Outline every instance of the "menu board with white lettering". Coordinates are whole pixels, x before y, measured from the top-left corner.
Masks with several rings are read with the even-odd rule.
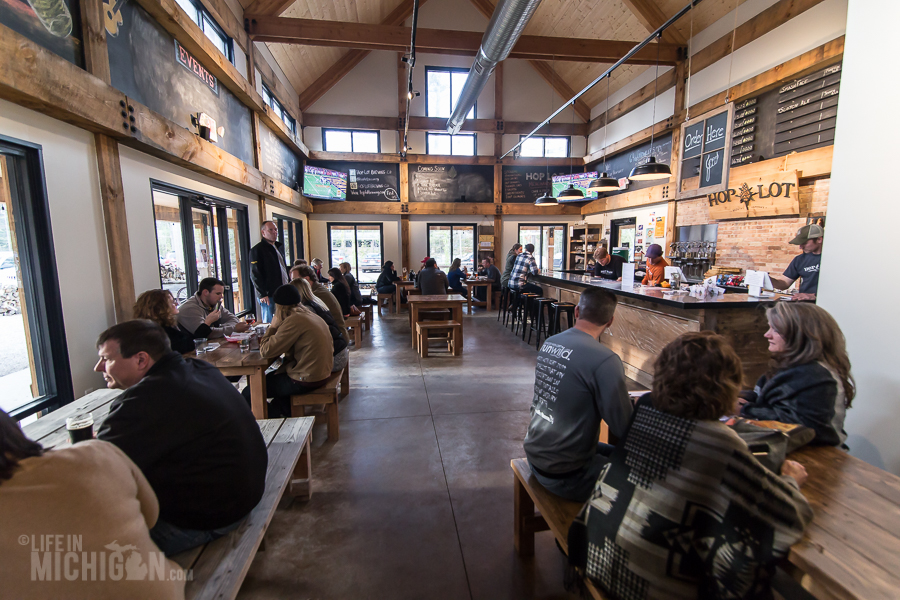
[[[346,195],[347,201],[399,202],[399,165],[390,163],[368,163],[325,161],[307,161],[310,165],[346,173],[348,177]]]
[[[693,197],[721,191],[727,185],[731,142],[734,107],[733,102],[691,120],[682,125],[681,148],[678,170],[678,198]],[[685,180],[697,179],[699,183],[685,190]]]
[[[435,165],[409,164],[409,202],[493,202],[493,165]]]

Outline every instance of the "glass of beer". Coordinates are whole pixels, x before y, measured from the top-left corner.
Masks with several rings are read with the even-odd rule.
[[[68,432],[70,441],[73,444],[83,441],[93,439],[93,418],[91,413],[85,413],[66,418],[66,428]]]

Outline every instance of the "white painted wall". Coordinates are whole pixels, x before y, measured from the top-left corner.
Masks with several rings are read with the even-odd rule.
[[[894,317],[895,300],[900,292],[898,278],[883,268],[883,260],[896,254],[895,240],[889,229],[872,227],[873,216],[880,223],[894,223],[900,219],[900,206],[890,191],[896,186],[895,163],[885,128],[871,125],[891,123],[894,119],[892,102],[871,102],[872,82],[878,81],[878,94],[886,98],[900,96],[900,79],[884,76],[885,62],[874,58],[886,55],[894,45],[896,24],[900,19],[900,3],[880,2],[876,10],[865,3],[853,2],[849,8],[840,100],[828,209],[827,238],[823,252],[818,304],[833,315],[844,332],[857,386],[857,395],[847,415],[845,426],[851,453],[894,474],[900,474],[900,439],[895,426],[900,418],[900,372],[897,367],[897,341],[900,337],[900,321]],[[859,239],[862,232],[864,254],[843,251],[837,242]],[[861,281],[876,282],[871,286],[855,285]]]
[[[330,114],[349,114],[361,116],[398,116],[398,77],[397,54],[393,52],[375,51],[369,53],[354,69],[311,106],[307,112]],[[421,57],[417,64],[427,64]],[[424,93],[419,100],[424,104]]]
[[[400,236],[400,215],[336,215],[318,214],[312,213],[307,220],[310,244],[310,253],[307,259],[319,258],[325,263],[326,267],[330,266],[330,250],[328,246],[328,223],[383,223],[384,254],[385,260],[393,260],[398,267],[401,263]]]
[[[667,218],[667,202],[637,208],[614,211],[607,213],[586,216],[585,220],[590,224],[602,224],[601,239],[609,238],[605,231],[610,228],[611,220],[631,217],[635,217],[637,226],[643,225],[643,231],[637,230],[636,240],[640,237],[643,241],[639,244],[634,245],[641,245],[645,251],[647,246],[652,243],[660,244],[667,255],[668,253],[667,245],[670,240],[664,237],[660,238],[655,237],[651,240],[647,235],[648,228],[655,225],[655,219],[659,217]]]

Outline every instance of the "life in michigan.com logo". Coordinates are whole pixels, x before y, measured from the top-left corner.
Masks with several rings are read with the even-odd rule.
[[[18,539],[20,546],[31,547],[31,581],[118,581],[122,580],[137,581],[192,581],[193,570],[185,571],[179,568],[169,568],[164,553],[157,551],[142,554],[136,546],[129,544],[122,546],[115,541],[105,545],[102,551],[85,551],[83,547],[81,535],[22,535]]]

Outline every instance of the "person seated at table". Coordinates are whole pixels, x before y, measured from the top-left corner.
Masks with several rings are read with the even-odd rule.
[[[175,578],[134,580],[124,576],[118,581],[89,575],[98,573],[75,560],[70,563],[63,552],[44,560],[44,564],[64,563],[65,573],[75,572],[78,582],[62,577],[42,577],[35,583],[34,553],[30,546],[40,547],[40,536],[50,531],[66,540],[79,539],[80,553],[103,552],[111,541],[135,549],[126,552],[118,568],[137,557],[140,564],[156,564],[159,550],[150,537],[149,528],[155,524],[159,514],[159,504],[150,484],[137,466],[117,446],[92,439],[60,450],[46,450],[37,442],[28,439],[13,419],[0,409],[0,530],[8,533],[0,537],[0,551],[3,557],[3,596],[23,600],[58,598],[74,600],[104,598],[137,598],[180,600],[184,598],[184,582]],[[162,563],[166,574],[181,568],[175,562],[167,560]],[[27,546],[22,545],[20,535],[28,538]]]
[[[501,277],[501,288],[504,289],[508,288],[512,270],[518,256],[523,250],[522,244],[517,243],[512,246],[505,259],[505,267]]]
[[[301,294],[295,286],[290,284],[277,288],[274,298],[276,307],[275,316],[265,335],[260,340],[260,355],[265,358],[273,358],[283,355],[283,364],[276,372],[266,375],[266,395],[272,399],[268,408],[268,418],[291,417],[291,396],[304,394],[321,387],[332,373],[333,363],[333,341],[327,323],[314,312],[302,304]],[[251,399],[249,385],[243,392],[248,407]]]
[[[391,261],[386,261],[383,266],[376,283],[376,290],[378,294],[395,294],[396,290],[395,282],[401,281],[394,268],[394,263]]]
[[[265,487],[267,448],[254,417],[241,395],[216,367],[202,360],[186,359],[171,349],[168,338],[160,326],[148,320],[133,320],[115,325],[102,333],[97,340],[99,360],[94,370],[103,374],[109,388],[125,390],[111,405],[109,415],[99,429],[98,438],[116,444],[141,469],[158,497],[160,508],[159,520],[149,533],[155,543],[169,556],[209,542],[236,528],[261,499]]]
[[[502,275],[497,267],[495,266],[490,258],[486,258],[482,260],[482,268],[477,272],[478,276],[485,277],[492,281],[491,289],[493,293],[499,292],[502,288],[500,287],[501,283]],[[474,296],[480,301],[486,301],[487,295],[487,286],[479,286],[474,289]]]
[[[352,304],[361,310],[363,306],[371,303],[370,296],[363,297],[358,282],[352,274],[352,268],[349,262],[343,262],[339,264],[339,268],[350,288],[351,292],[351,300]]]
[[[850,407],[855,394],[855,386],[844,337],[836,321],[827,311],[813,304],[805,303],[779,303],[766,311],[769,327],[765,335],[772,358],[768,372],[761,376],[752,391],[742,392],[741,415],[753,419],[805,425],[816,432],[813,444],[842,446],[848,436],[843,427],[846,411]]]
[[[420,290],[422,295],[447,295],[447,290],[449,286],[449,282],[446,274],[437,267],[436,259],[428,258],[425,263],[425,267],[418,273],[416,280],[416,288]]]
[[[197,293],[182,304],[179,308],[177,322],[195,338],[204,337],[211,339],[224,337],[234,332],[246,332],[250,327],[249,323],[242,322],[221,303],[225,292],[225,283],[217,278],[203,278],[199,283]],[[217,317],[210,321],[213,316]]]
[[[167,334],[172,349],[183,354],[195,350],[194,338],[210,338],[211,326],[221,317],[219,311],[213,311],[207,315],[202,324],[193,332],[188,331],[184,326],[178,323],[177,317],[179,310],[177,303],[171,293],[167,290],[154,289],[143,292],[138,298],[133,308],[133,318],[138,319],[148,319],[160,325]]]
[[[341,331],[344,338],[350,345],[353,345],[346,328],[341,306],[335,296],[323,285],[318,282],[314,269],[309,266],[302,266],[298,267],[293,267],[290,272],[290,276],[292,280],[301,279],[305,280],[309,285],[313,292],[314,296],[323,302],[328,309],[330,314]]]
[[[622,267],[625,262],[623,258],[617,255],[610,254],[605,246],[598,246],[594,253],[595,262],[592,276],[614,281],[621,281],[622,277]]]
[[[447,274],[449,284],[448,286],[452,293],[456,293],[466,298],[468,298],[467,290],[461,282],[467,278],[467,270],[461,269],[461,258],[455,258],[452,262],[449,270]]]
[[[292,265],[293,266],[303,266],[308,264],[308,262],[304,259],[295,259]]]
[[[530,422],[524,442],[526,456],[536,478],[548,491],[569,500],[585,501],[608,458],[611,447],[607,444],[597,445],[602,421],[607,422],[611,435],[618,437],[624,434],[632,411],[632,405],[628,395],[623,365],[618,355],[599,341],[602,334],[612,324],[618,297],[608,291],[597,287],[584,290],[574,311],[575,326],[545,340],[538,354],[535,386]]]
[[[669,264],[663,256],[662,247],[658,244],[652,244],[648,246],[645,256],[647,258],[645,275],[642,281],[642,285],[655,286],[659,286],[665,279],[665,269]]]
[[[739,435],[718,419],[733,412],[742,380],[741,361],[723,337],[707,331],[686,333],[666,345],[655,362],[652,390],[638,401],[630,427],[613,452],[588,501],[574,521],[568,533],[569,564],[612,597],[699,599],[716,598],[772,598],[770,579],[777,564],[801,538],[814,513],[800,490],[808,475],[801,464],[785,460],[780,476],[761,465]]]
[[[310,266],[315,270],[317,277],[319,283],[327,283],[329,282],[328,278],[322,275],[322,272],[324,265],[322,260],[318,258],[314,258]]]
[[[332,338],[333,346],[333,361],[332,372],[338,372],[345,368],[349,361],[349,341],[343,337],[347,328],[341,329],[336,323],[324,302],[315,296],[308,282],[302,278],[292,280],[291,284],[296,287],[301,297],[301,303],[310,309],[326,323]]]
[[[508,285],[511,290],[527,293],[535,293],[539,295],[543,294],[542,288],[535,284],[527,282],[528,275],[539,275],[539,269],[533,256],[534,248],[534,244],[527,244],[522,252],[519,253],[515,260],[510,276]]]
[[[359,314],[359,309],[354,306],[351,300],[351,293],[349,285],[339,268],[332,268],[327,271],[329,279],[332,284],[331,292],[338,301],[340,305],[342,313],[345,317]]]

